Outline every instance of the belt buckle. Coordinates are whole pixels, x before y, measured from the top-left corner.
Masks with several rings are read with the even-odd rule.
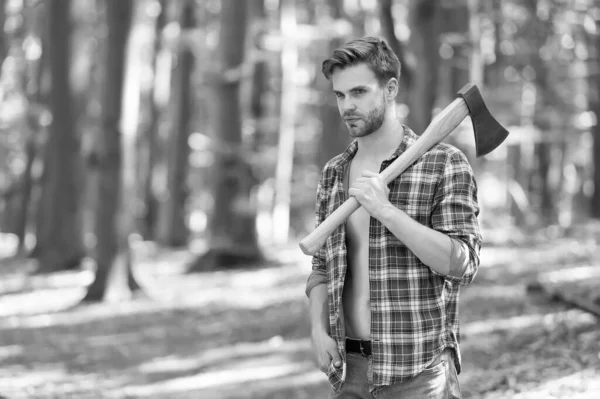
[[[361,339],[359,345],[361,353],[364,357],[366,357],[369,355],[365,354],[363,346],[363,342]]]

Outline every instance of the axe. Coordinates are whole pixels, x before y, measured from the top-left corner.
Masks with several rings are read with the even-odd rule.
[[[387,185],[398,176],[434,145],[440,142],[452,132],[469,114],[473,123],[477,157],[488,154],[500,145],[508,135],[508,131],[492,116],[485,104],[477,86],[469,83],[462,88],[457,94],[457,98],[436,116],[426,129],[424,133],[391,164],[380,174]],[[328,236],[349,216],[360,207],[360,203],[354,197],[350,197],[321,223],[313,232],[300,241],[299,246],[306,255],[314,255],[324,244]]]

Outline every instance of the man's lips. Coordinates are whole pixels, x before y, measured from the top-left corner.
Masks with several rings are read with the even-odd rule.
[[[356,121],[362,118],[356,117],[348,117],[344,119],[347,122],[351,122]]]

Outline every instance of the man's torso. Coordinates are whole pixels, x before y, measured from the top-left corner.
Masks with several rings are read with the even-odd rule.
[[[370,216],[365,209],[361,207],[348,218],[346,226],[347,270],[343,292],[342,302],[344,311],[346,335],[352,338],[369,340],[371,319],[369,280],[369,230]],[[356,157],[345,170],[344,180],[345,192],[360,175],[361,177],[364,170],[379,171],[380,165],[373,161],[369,162]]]

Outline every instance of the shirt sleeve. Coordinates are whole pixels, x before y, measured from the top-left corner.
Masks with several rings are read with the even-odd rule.
[[[311,290],[318,285],[327,284],[326,258],[326,249],[324,245],[312,258],[312,271],[307,280],[305,291],[306,296],[309,297]],[[323,201],[324,172],[322,172],[317,188],[315,212],[315,227],[318,227],[323,220],[325,220],[326,214],[325,215],[326,210]]]
[[[450,281],[464,285],[468,284],[472,281],[476,274],[480,263],[479,256],[482,239],[477,218],[479,211],[477,196],[477,188],[472,169],[463,153],[457,150],[449,155],[444,166],[444,170],[435,195],[432,216],[432,228],[458,241],[464,252],[460,257],[464,257],[459,266],[450,258],[450,273],[444,277]]]

